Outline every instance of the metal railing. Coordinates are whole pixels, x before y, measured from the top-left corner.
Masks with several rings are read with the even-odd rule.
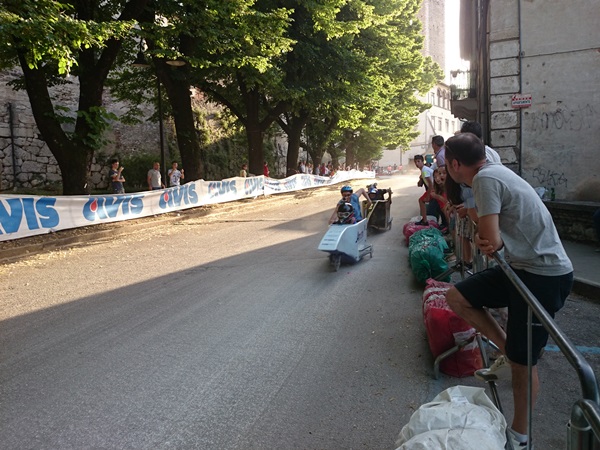
[[[528,405],[528,449],[532,442],[532,418],[531,379],[532,313],[536,316],[579,377],[582,397],[573,404],[570,419],[567,425],[567,450],[600,450],[600,397],[598,383],[592,367],[557,325],[553,319],[509,265],[498,252],[494,252],[493,259],[512,283],[528,305]],[[455,243],[456,264],[435,279],[441,279],[457,271],[463,280],[468,275],[486,269],[488,259],[479,251],[472,238],[476,232],[476,224],[469,219],[458,224]],[[502,411],[495,382],[488,382],[496,406]],[[469,261],[465,261],[464,245],[470,246],[472,261],[472,271],[465,269]],[[439,377],[438,367],[441,359],[458,350],[458,346],[435,359],[434,374]],[[487,357],[481,336],[478,332],[476,336],[480,347],[485,366],[488,366]],[[508,448],[513,447],[508,439]],[[492,341],[487,342],[494,347]]]
[[[528,306],[528,346],[529,350],[528,361],[529,384],[528,389],[528,422],[529,426],[528,433],[528,442],[531,442],[532,405],[531,398],[531,358],[532,312],[536,316],[578,375],[583,398],[576,401],[572,408],[570,420],[567,426],[568,430],[567,441],[567,450],[594,450],[600,448],[600,397],[597,379],[589,363],[559,328],[549,314],[508,264],[498,253],[494,251],[493,258],[526,302]]]

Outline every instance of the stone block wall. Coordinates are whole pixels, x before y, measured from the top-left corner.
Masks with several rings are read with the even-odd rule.
[[[592,202],[583,202],[575,201],[571,202],[561,201],[546,201],[545,203],[553,218],[561,239],[572,241],[590,243],[598,243],[592,219],[594,212],[600,207],[600,203]]]
[[[60,185],[62,178],[57,162],[44,141],[35,123],[28,97],[25,91],[15,91],[6,84],[21,74],[18,68],[0,73],[0,96],[4,101],[0,106],[0,192],[10,193],[14,188],[52,188]],[[108,188],[108,161],[114,154],[127,155],[139,152],[160,154],[158,127],[156,123],[145,121],[137,125],[127,125],[117,122],[113,124],[106,137],[109,144],[95,155],[92,165],[90,181],[92,190],[100,190]],[[77,79],[73,78],[70,83],[52,88],[51,95],[63,106],[76,110],[78,99]],[[128,105],[110,100],[110,93],[105,93],[105,100],[108,110],[118,115],[124,111]],[[143,108],[145,117],[149,117],[153,110],[147,106]]]

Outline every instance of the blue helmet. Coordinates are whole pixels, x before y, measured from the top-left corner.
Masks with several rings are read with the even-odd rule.
[[[341,193],[348,192],[353,192],[353,190],[351,186],[346,185],[341,188]]]

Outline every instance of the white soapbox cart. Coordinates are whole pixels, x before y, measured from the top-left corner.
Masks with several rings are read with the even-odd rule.
[[[354,224],[333,224],[329,226],[328,230],[322,239],[317,249],[328,253],[331,266],[337,271],[342,263],[352,264],[358,262],[368,253],[372,259],[373,250],[373,246],[366,243],[368,219],[364,219]]]

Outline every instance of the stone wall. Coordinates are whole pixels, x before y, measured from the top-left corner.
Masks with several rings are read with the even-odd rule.
[[[504,163],[519,172],[522,177],[535,187],[555,188],[556,198],[572,201],[600,201],[600,192],[589,186],[600,184],[600,160],[598,156],[600,106],[600,95],[597,87],[600,80],[600,60],[597,49],[597,3],[586,0],[573,0],[569,2],[558,2],[554,0],[540,0],[523,2],[518,0],[495,0],[489,3],[489,94],[490,114],[489,119],[490,145],[500,153]],[[531,106],[520,108],[514,107],[511,100],[514,94],[531,95]]]
[[[556,201],[546,201],[545,203],[552,216],[560,236],[563,239],[571,241],[594,243],[598,242],[593,223],[592,217],[595,211],[600,207],[600,203],[590,202],[582,202],[576,201],[572,202]]]
[[[16,69],[0,73],[0,96],[4,101],[0,106],[0,191],[9,191],[22,188],[54,188],[61,184],[62,177],[57,162],[44,141],[35,123],[28,97],[25,91],[14,91],[7,83],[20,75],[20,71]],[[108,160],[117,153],[122,156],[139,152],[160,155],[158,124],[144,120],[140,125],[125,125],[119,122],[114,122],[106,136],[108,143],[104,148],[96,152],[91,169],[90,188],[94,190],[108,188]],[[67,77],[68,84],[51,88],[51,95],[57,104],[76,110],[79,90],[77,86],[77,78]],[[105,102],[109,111],[118,115],[122,114],[128,106],[124,103],[112,101],[109,94],[105,93]],[[142,107],[146,118],[152,114],[152,107]]]

